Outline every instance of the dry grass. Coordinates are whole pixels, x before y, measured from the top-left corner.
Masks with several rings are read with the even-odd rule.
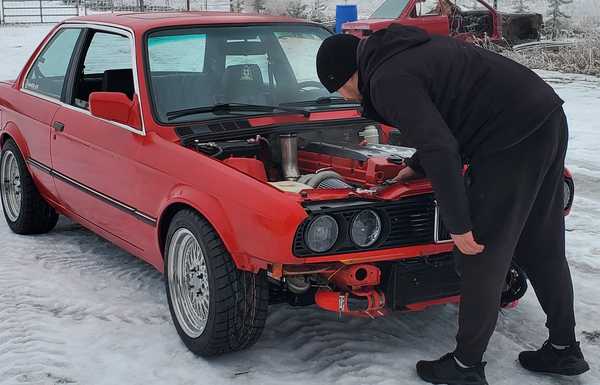
[[[540,69],[582,74],[586,74],[600,76],[600,31],[592,31],[579,36],[574,44],[556,48],[534,48],[520,51],[502,50],[502,53],[514,60],[534,69]]]

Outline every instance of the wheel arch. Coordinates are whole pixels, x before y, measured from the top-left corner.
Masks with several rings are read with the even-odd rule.
[[[29,156],[29,149],[27,143],[25,139],[16,125],[12,122],[8,122],[5,127],[0,133],[0,147],[4,146],[4,145],[9,138],[14,141],[19,149],[23,157],[26,158]]]
[[[235,234],[227,216],[220,203],[216,198],[188,187],[178,186],[176,194],[171,194],[172,198],[163,207],[157,221],[157,239],[159,249],[164,262],[165,255],[164,253],[166,242],[166,238],[170,224],[174,216],[181,210],[189,209],[194,211],[208,222],[212,228],[216,231],[233,260],[238,269],[246,271],[258,272],[262,268],[267,266],[260,266],[251,260],[249,257],[239,250],[238,243]]]

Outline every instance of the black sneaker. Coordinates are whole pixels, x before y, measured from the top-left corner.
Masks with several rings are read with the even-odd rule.
[[[588,364],[583,356],[579,343],[576,343],[567,348],[561,350],[554,348],[550,342],[546,341],[540,350],[534,351],[526,351],[519,354],[519,361],[523,368],[535,372],[548,373],[569,376],[573,376],[582,374],[586,372],[590,369]]]
[[[484,371],[485,363],[481,363],[475,366],[467,368],[463,368],[456,363],[453,353],[449,353],[438,360],[434,361],[419,361],[416,366],[419,377],[424,381],[434,384],[461,385],[488,385]]]

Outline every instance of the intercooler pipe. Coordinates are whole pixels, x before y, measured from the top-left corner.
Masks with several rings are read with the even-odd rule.
[[[281,149],[282,161],[282,169],[284,177],[287,180],[296,181],[300,176],[298,165],[298,137],[294,134],[285,134],[280,136]]]

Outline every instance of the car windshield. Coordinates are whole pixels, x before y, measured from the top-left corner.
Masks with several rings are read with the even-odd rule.
[[[370,17],[372,19],[394,19],[399,17],[406,6],[410,0],[386,0],[378,7]]]
[[[245,104],[275,106],[303,103],[308,108],[323,108],[336,103],[323,104],[316,101],[331,95],[319,82],[316,71],[315,58],[322,41],[331,34],[326,29],[315,25],[287,24],[217,27],[200,27],[163,30],[151,33],[147,39],[147,64],[149,71],[151,93],[156,117],[163,123],[179,123],[213,118],[216,113],[209,108],[201,108],[225,104]],[[232,109],[224,111],[220,108],[217,114],[246,115],[266,113],[265,111]],[[185,115],[169,119],[167,114],[187,109],[197,109],[204,112]],[[276,114],[285,111],[273,109]]]

